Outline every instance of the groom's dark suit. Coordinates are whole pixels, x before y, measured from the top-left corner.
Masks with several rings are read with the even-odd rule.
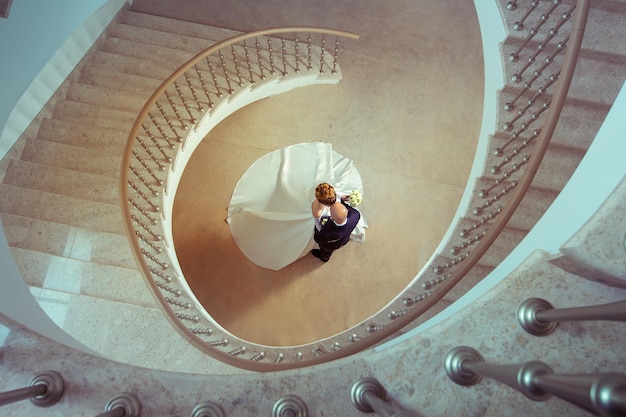
[[[321,230],[318,231],[315,227],[314,239],[318,244],[320,248],[320,259],[323,261],[327,261],[330,257],[333,251],[349,242],[351,233],[355,228],[361,216],[359,211],[352,207],[342,202],[342,203],[348,210],[347,222],[343,226],[338,226],[330,219],[323,224]]]

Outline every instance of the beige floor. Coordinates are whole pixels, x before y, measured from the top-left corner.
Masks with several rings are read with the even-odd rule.
[[[221,325],[238,336],[254,342],[271,345],[291,345],[305,343],[335,334],[371,315],[405,287],[426,262],[453,219],[472,161],[482,115],[483,77],[481,47],[477,21],[471,2],[416,0],[395,1],[355,0],[308,2],[301,0],[289,2],[289,8],[275,8],[284,3],[274,0],[259,3],[251,1],[198,1],[135,0],[133,9],[241,30],[288,25],[314,25],[344,29],[360,33],[362,39],[345,43],[341,58],[344,80],[337,86],[317,86],[300,89],[248,106],[219,125],[196,151],[187,169],[176,198],[174,218],[176,248],[184,273],[197,297]],[[318,140],[332,143],[335,150],[352,159],[362,175],[365,191],[361,210],[370,224],[365,243],[350,242],[325,265],[310,255],[277,272],[256,267],[236,248],[224,217],[234,185],[252,162],[268,152],[287,145]]]

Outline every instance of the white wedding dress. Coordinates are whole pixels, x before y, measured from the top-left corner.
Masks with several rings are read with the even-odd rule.
[[[338,194],[349,194],[353,189],[363,193],[361,177],[351,160],[334,151],[329,143],[313,142],[294,145],[279,149],[264,156],[253,163],[240,179],[234,190],[228,209],[227,219],[233,237],[240,250],[255,264],[267,269],[278,270],[290,264],[310,251],[315,245],[313,238],[314,221],[311,211],[311,204],[315,197],[315,188],[319,183],[327,182],[333,185]],[[352,240],[363,241],[365,236],[366,222],[362,216],[351,236]]]

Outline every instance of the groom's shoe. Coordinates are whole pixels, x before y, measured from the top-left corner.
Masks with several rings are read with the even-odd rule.
[[[313,256],[319,259],[323,262],[327,262],[329,260],[327,259],[322,259],[321,255],[321,251],[318,249],[312,249],[311,252]]]

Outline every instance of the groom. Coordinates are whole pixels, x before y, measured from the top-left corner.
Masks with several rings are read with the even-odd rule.
[[[314,240],[319,244],[319,249],[313,249],[311,253],[322,261],[327,262],[331,256],[333,251],[348,243],[351,234],[361,217],[359,211],[343,202],[337,200],[334,188],[329,183],[322,183],[316,187],[316,199],[312,204],[312,210],[316,223],[314,231]]]

